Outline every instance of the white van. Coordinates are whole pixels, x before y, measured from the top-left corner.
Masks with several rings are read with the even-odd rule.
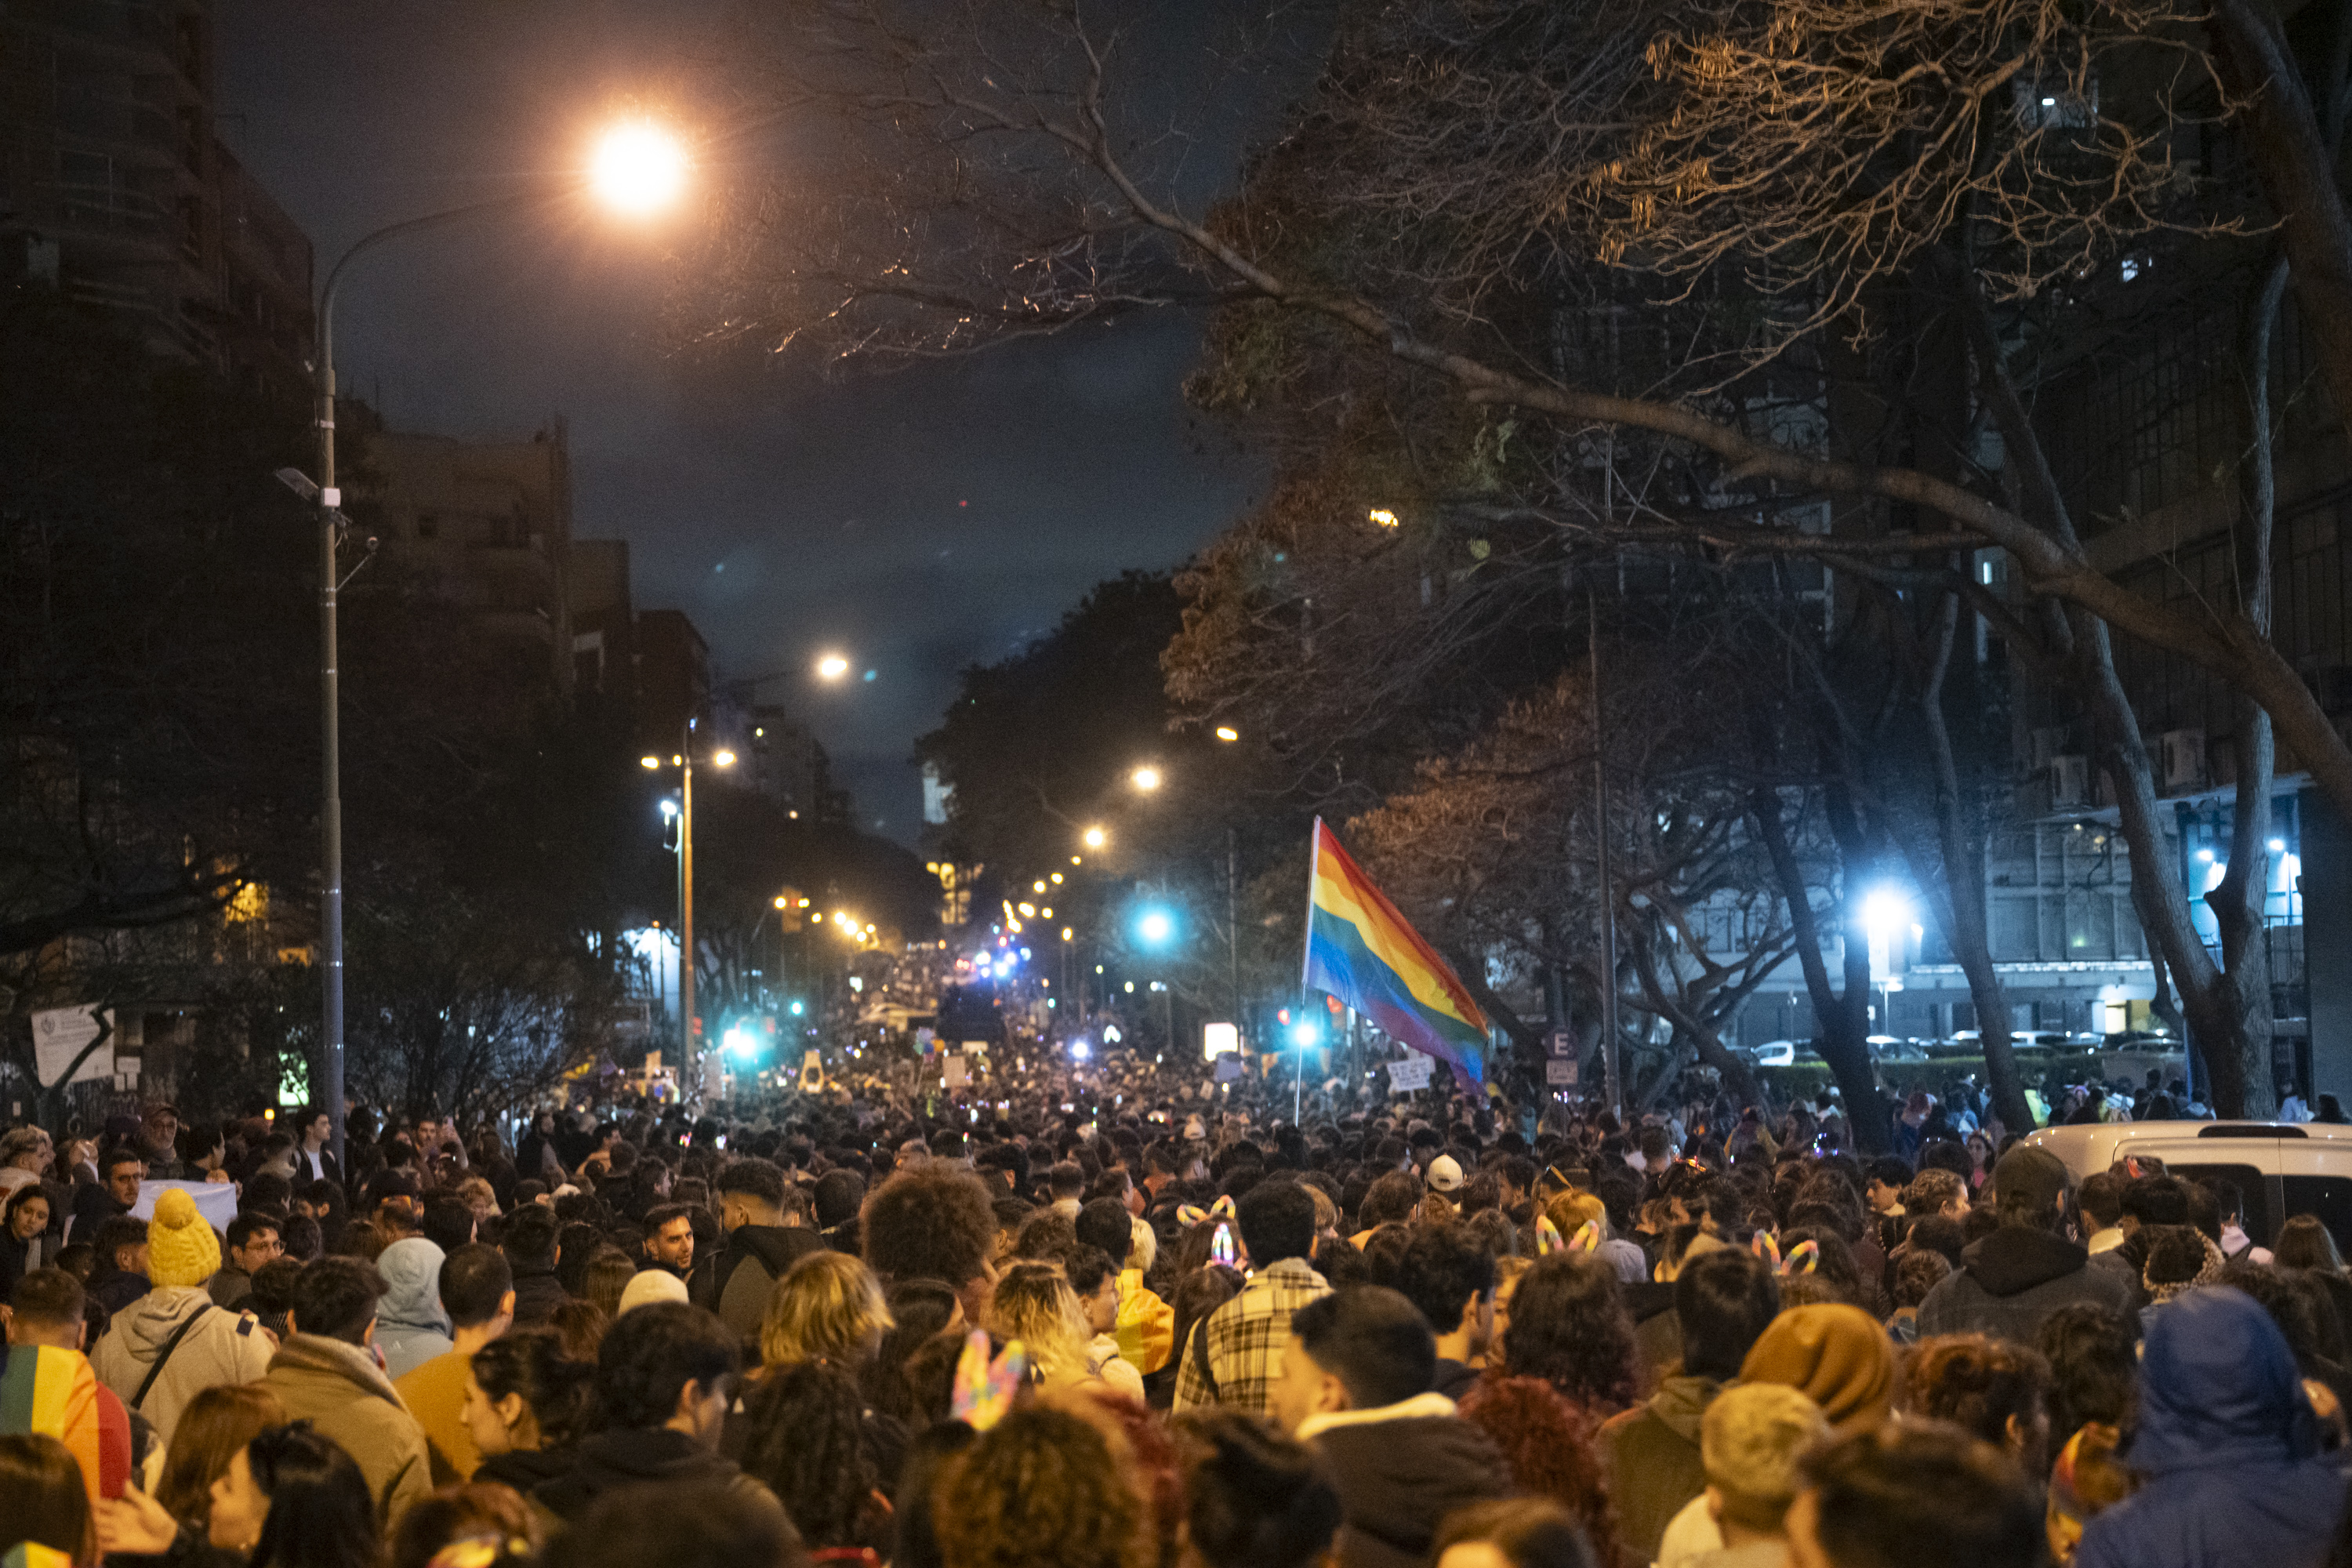
[[[2340,1248],[2352,1253],[2352,1124],[2163,1121],[2052,1127],[2030,1134],[2023,1142],[2046,1149],[2062,1159],[2077,1182],[2136,1152],[2158,1156],[2168,1173],[2189,1179],[2225,1180],[2235,1184],[2245,1198],[2245,1230],[2257,1244],[2269,1246],[2284,1218],[2302,1214],[2316,1215],[2326,1225]]]

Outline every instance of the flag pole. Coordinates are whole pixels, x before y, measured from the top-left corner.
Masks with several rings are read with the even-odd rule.
[[[1305,1016],[1308,990],[1307,975],[1311,968],[1315,894],[1324,828],[1318,815],[1311,829],[1309,878],[1302,952],[1302,966],[1299,1009],[1302,1022]],[[1303,1043],[1294,1036],[1295,1062],[1294,1127],[1300,1126],[1303,1100]]]

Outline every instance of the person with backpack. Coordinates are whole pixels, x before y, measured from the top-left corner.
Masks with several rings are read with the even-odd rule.
[[[89,1359],[94,1371],[131,1410],[143,1416],[168,1447],[182,1408],[201,1390],[216,1384],[255,1382],[267,1373],[275,1347],[253,1313],[226,1310],[215,1304],[205,1286],[222,1265],[218,1239],[184,1189],[172,1188],[157,1198],[147,1243],[149,1291],[114,1315]]]

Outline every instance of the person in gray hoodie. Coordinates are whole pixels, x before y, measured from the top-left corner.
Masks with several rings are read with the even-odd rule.
[[[394,1380],[454,1348],[450,1319],[440,1300],[438,1280],[445,1255],[439,1245],[422,1237],[409,1237],[388,1246],[376,1262],[387,1288],[379,1304],[375,1342],[383,1357],[386,1376]]]
[[[115,1314],[89,1360],[96,1375],[131,1410],[145,1417],[167,1447],[183,1408],[205,1387],[254,1382],[266,1373],[276,1346],[252,1313],[223,1310],[211,1300],[205,1284],[221,1266],[217,1237],[185,1190],[173,1187],[158,1197],[150,1231],[150,1290]]]

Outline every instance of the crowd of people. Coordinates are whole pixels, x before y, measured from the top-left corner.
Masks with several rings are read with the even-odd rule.
[[[354,1110],[340,1161],[323,1113],[188,1128],[160,1104],[80,1140],[23,1126],[0,1136],[0,1552],[28,1568],[157,1559],[179,1568],[785,1568],[835,1562],[919,1568],[1832,1568],[2351,1564],[2352,1287],[2327,1227],[2307,1215],[2249,1237],[2241,1194],[2139,1162],[2084,1177],[1952,1106],[1906,1118],[1900,1155],[1843,1153],[1831,1109],[1768,1115],[1699,1106],[1624,1125],[1599,1109],[1530,1127],[1486,1102],[1433,1097],[1288,1124],[1246,1091],[1069,1081],[961,1104],[793,1096],[725,1118],[636,1108],[541,1112],[518,1137]]]

